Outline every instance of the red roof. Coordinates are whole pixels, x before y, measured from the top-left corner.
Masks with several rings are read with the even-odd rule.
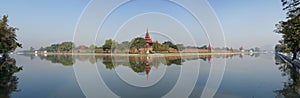
[[[148,27],[147,30],[145,38],[146,42],[152,44],[153,43],[151,38],[150,37],[150,36],[148,32]]]
[[[209,44],[207,48],[210,50],[211,50],[211,45]]]

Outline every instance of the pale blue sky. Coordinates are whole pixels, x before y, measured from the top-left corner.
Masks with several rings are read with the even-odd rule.
[[[72,41],[75,28],[80,15],[90,0],[5,0],[0,5],[0,15],[9,15],[9,24],[19,28],[18,35],[18,39],[23,45],[25,50],[32,46],[37,49],[40,47],[63,41]],[[280,35],[274,33],[273,30],[275,29],[274,25],[280,20],[284,20],[285,16],[284,11],[282,11],[280,0],[208,0],[214,10],[219,18],[225,34],[227,46],[235,48],[242,46],[246,48],[251,48],[257,46],[268,50],[273,49],[274,46],[280,38]],[[167,13],[173,17],[189,17],[182,11],[178,10],[178,12],[171,12]],[[140,6],[136,6],[132,8],[155,9],[155,6],[147,6],[146,0],[140,2]],[[205,34],[199,34],[201,40],[197,40],[197,44],[201,45],[207,43],[207,39],[205,39]],[[189,19],[177,19],[180,21],[189,21],[192,19],[188,18]],[[122,9],[129,12],[131,12],[130,7]],[[156,5],[168,5],[168,3],[161,3]],[[156,3],[154,1],[148,0],[148,2]],[[141,28],[141,30],[145,30],[145,28]],[[98,44],[102,44],[100,40]],[[196,26],[190,28],[197,28]],[[112,21],[113,23],[118,21]],[[188,22],[182,24],[188,24]],[[101,38],[100,36],[97,41]]]

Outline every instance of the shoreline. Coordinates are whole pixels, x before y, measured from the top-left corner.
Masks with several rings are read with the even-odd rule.
[[[260,53],[262,52],[231,52],[223,53],[219,53],[215,52],[217,53],[164,53],[148,54],[137,54],[121,53],[32,53],[28,55],[116,55],[125,56],[129,55],[130,56],[145,55],[149,55],[153,56],[157,55],[172,56],[190,56],[205,55],[230,55],[245,54]],[[23,54],[15,54],[18,55],[25,55]]]

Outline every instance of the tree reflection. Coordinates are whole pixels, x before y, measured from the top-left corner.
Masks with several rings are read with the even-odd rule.
[[[45,55],[35,54],[23,54],[23,56],[31,57],[29,58],[32,60],[36,58],[34,57],[38,57],[42,60],[47,60],[52,62],[50,63],[57,63],[61,64],[65,66],[72,66],[75,62],[75,60],[73,56],[71,55],[63,55],[59,54],[49,55],[43,54]],[[89,62],[93,63],[94,61],[92,60]],[[78,60],[82,59],[78,57],[82,57],[81,56],[77,57],[80,59]],[[84,59],[86,59],[85,57]]]
[[[182,60],[180,56],[168,56],[164,58],[166,59],[166,65],[172,65],[173,64],[178,65],[182,65],[182,62],[184,62],[183,58]]]
[[[146,56],[130,56],[129,58],[130,68],[135,72],[139,73],[140,72],[144,72],[146,70],[146,66],[145,68],[147,61]]]
[[[102,62],[106,67],[106,69],[110,69],[110,70],[114,69],[113,62],[112,61],[112,57],[110,56],[104,56]]]
[[[10,98],[10,95],[11,93],[20,91],[17,87],[18,81],[18,79],[15,75],[14,77],[14,73],[18,72],[23,69],[21,68],[23,67],[20,67],[16,66],[16,62],[15,59],[12,58],[7,55],[5,55],[1,58],[0,59],[0,77],[1,75],[0,80],[0,98]]]
[[[97,59],[102,59],[102,63],[104,64],[106,68],[111,70],[119,66],[127,66],[133,70],[133,71],[138,73],[148,71],[145,69],[147,69],[146,67],[150,65],[156,67],[154,68],[158,68],[159,65],[165,65],[169,66],[176,65],[183,65],[184,62],[192,60],[201,60],[209,62],[214,58],[226,58],[235,56],[239,56],[239,54],[231,54],[229,55],[195,55],[177,56],[157,56],[133,55],[119,56],[105,55],[103,56],[99,55],[95,57],[97,61]]]
[[[275,57],[275,62],[276,60],[275,64],[279,66],[279,70],[282,72],[282,76],[287,76],[288,78],[288,80],[287,81],[283,83],[283,88],[279,90],[277,90],[273,91],[277,94],[277,97],[282,98],[280,97],[293,98],[299,98],[300,96],[300,75],[296,68],[283,61],[277,54]]]
[[[59,63],[66,66],[70,66],[74,64],[74,61],[71,55],[48,55],[50,56],[46,56],[45,59],[51,61],[53,63]]]
[[[133,71],[138,72],[144,72],[145,70],[145,65],[147,62],[147,56],[143,55],[122,55],[124,56],[116,55],[94,55],[96,56],[88,55],[65,55],[57,54],[43,55],[37,54],[36,56],[37,56],[42,60],[47,60],[52,62],[50,63],[59,63],[65,66],[72,66],[75,62],[76,60],[83,61],[87,61],[91,63],[91,64],[95,64],[99,61],[103,61],[102,62],[106,67],[106,68],[111,70],[121,65],[130,67]],[[227,55],[221,54],[216,54],[214,55],[183,55],[159,56],[151,56],[151,65],[157,68],[160,64],[169,66],[174,65],[183,65],[182,63],[186,61],[193,60],[201,60],[209,62],[214,58],[231,58],[234,56],[239,56],[239,54],[225,54]],[[35,59],[35,56],[36,55],[28,54],[23,55],[32,58],[30,59]]]
[[[106,67],[106,68],[111,70],[118,66],[123,65],[121,66],[126,66],[130,67],[133,71],[138,73],[147,71],[146,70],[146,67],[151,65],[152,66],[158,67],[161,64],[170,66],[171,65],[182,65],[182,62],[185,60],[182,60],[180,56],[168,57],[159,56],[155,57],[144,56],[140,56],[116,57],[111,56],[107,55],[102,58],[103,59],[102,62]]]

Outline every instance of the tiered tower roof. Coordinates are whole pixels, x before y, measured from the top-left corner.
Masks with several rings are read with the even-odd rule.
[[[148,27],[147,29],[145,39],[148,44],[152,44],[153,43],[151,38],[150,37],[149,33],[148,32]]]

